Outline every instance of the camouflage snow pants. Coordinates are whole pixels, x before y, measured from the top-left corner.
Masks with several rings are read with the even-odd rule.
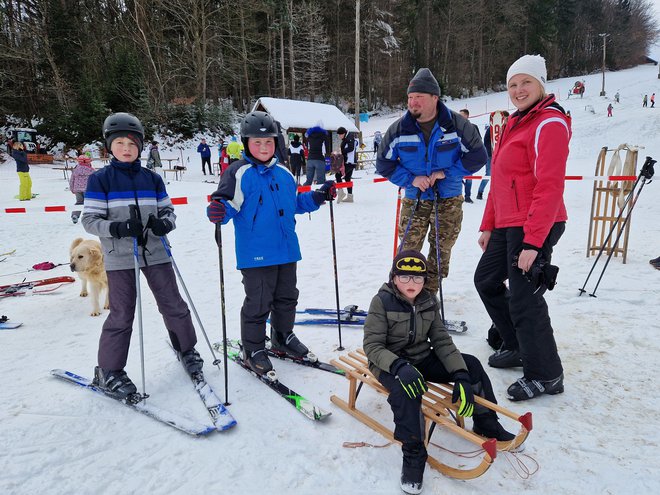
[[[432,200],[421,200],[414,216],[408,233],[404,241],[403,249],[410,249],[421,251],[427,231],[430,248],[427,258],[428,262],[428,277],[424,287],[435,294],[438,290],[438,266],[436,254],[435,227],[435,217],[434,204]],[[438,213],[440,256],[440,263],[443,279],[448,276],[451,252],[460,232],[463,215],[462,206],[464,201],[463,196],[459,195],[451,198],[440,198],[438,206]],[[402,202],[399,225],[399,239],[402,240],[416,201],[405,197]]]

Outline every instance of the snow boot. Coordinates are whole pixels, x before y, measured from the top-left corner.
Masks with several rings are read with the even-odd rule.
[[[346,198],[344,202],[348,203],[352,203],[354,202],[353,195],[352,193],[348,193]]]
[[[473,432],[478,435],[489,438],[493,438],[497,440],[506,442],[514,439],[515,435],[505,430],[499,422],[497,416],[494,412],[490,411],[483,414],[478,414],[473,417],[474,422],[473,425]]]
[[[655,267],[657,268],[660,263],[660,257],[657,257],[657,258],[649,260],[649,263]]]
[[[79,220],[80,214],[81,216],[81,211],[73,211],[71,215],[71,219],[73,223],[73,224],[77,224]]]
[[[420,442],[418,443],[404,443],[402,446],[403,460],[400,483],[401,489],[407,494],[415,495],[421,493],[423,485],[423,475],[427,458],[428,456],[424,444]]]
[[[346,193],[343,188],[337,188],[337,195],[336,199],[337,203],[343,202],[346,196]]]
[[[482,192],[478,192],[476,198],[478,200],[483,200],[483,194]]]
[[[133,394],[137,394],[137,389],[124,370],[105,370],[98,366],[96,366],[94,372],[94,378],[92,384],[100,388],[113,397],[122,400]]]
[[[472,199],[470,198],[472,197],[467,196],[464,198],[464,202],[467,203],[471,204],[474,203]]]
[[[243,357],[245,363],[257,374],[262,375],[272,371],[273,367],[271,362],[265,349],[261,349],[254,351],[248,351],[244,349],[243,352],[244,356]]]
[[[185,352],[177,352],[177,356],[184,366],[189,375],[201,372],[204,361],[203,360],[198,352],[195,348],[193,348]]]
[[[501,349],[492,354],[488,359],[488,363],[491,367],[498,368],[507,368],[522,367],[522,360],[520,355],[519,350],[511,350]]]
[[[283,335],[271,328],[271,349],[288,354],[289,355],[296,358],[303,358],[309,353],[309,349],[303,344],[299,340],[293,332],[289,333],[287,337]]]
[[[544,394],[551,395],[559,394],[564,392],[563,377],[563,373],[558,377],[551,380],[531,380],[525,377],[520,378],[507,389],[508,398],[513,401],[519,401],[531,399]]]

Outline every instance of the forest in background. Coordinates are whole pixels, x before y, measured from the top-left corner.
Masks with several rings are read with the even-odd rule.
[[[151,130],[189,138],[196,130],[227,132],[239,114],[248,110],[259,96],[272,96],[334,103],[347,113],[354,109],[355,39],[356,0],[0,0],[0,116],[13,116],[11,124],[28,124],[36,117],[38,130],[52,139],[74,145],[98,139],[100,124],[110,111],[128,111],[137,114]],[[372,111],[404,103],[407,84],[418,67],[431,67],[445,94],[453,97],[470,96],[482,91],[502,89],[508,66],[524,53],[540,53],[546,58],[549,79],[597,72],[602,66],[602,33],[608,33],[606,67],[613,71],[643,63],[649,47],[656,39],[659,30],[648,0],[360,0],[360,110]]]

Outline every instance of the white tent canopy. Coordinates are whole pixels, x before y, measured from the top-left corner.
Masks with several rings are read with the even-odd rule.
[[[284,131],[291,129],[308,129],[315,126],[321,122],[323,128],[329,131],[335,131],[340,127],[344,127],[350,132],[360,132],[354,123],[335,106],[333,105],[304,101],[267,97],[262,97],[255,104],[252,110],[266,111],[280,123]]]

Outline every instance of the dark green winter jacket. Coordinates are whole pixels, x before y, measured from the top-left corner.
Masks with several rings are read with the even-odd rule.
[[[389,373],[392,363],[400,357],[414,365],[420,363],[433,351],[449,373],[467,369],[461,354],[455,346],[442,321],[439,311],[439,304],[436,298],[424,289],[417,297],[412,307],[391,283],[385,283],[380,289],[377,295],[372,299],[364,327],[363,348],[368,358],[371,372],[378,378],[382,369]]]

